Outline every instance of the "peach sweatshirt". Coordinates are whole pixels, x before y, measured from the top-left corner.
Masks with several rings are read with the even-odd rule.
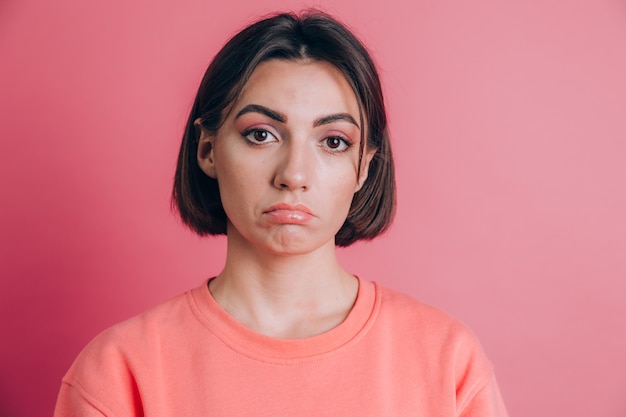
[[[287,340],[275,339],[255,333],[234,320],[212,298],[206,284],[172,299],[145,313],[115,326],[96,337],[81,353],[64,378],[56,405],[55,416],[91,416],[244,417],[371,416],[382,417],[425,416],[432,417],[464,416],[487,417],[507,415],[490,364],[470,331],[443,313],[403,295],[373,283],[360,280],[358,297],[352,310],[344,322],[329,332],[306,339]]]

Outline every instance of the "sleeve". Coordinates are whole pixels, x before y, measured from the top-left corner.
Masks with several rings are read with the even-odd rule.
[[[508,415],[496,380],[492,363],[487,358],[478,339],[470,329],[457,322],[451,329],[447,345],[448,353],[446,361],[452,362],[456,397],[456,417],[507,417]]]
[[[120,347],[119,341],[122,336],[113,328],[102,333],[91,341],[78,356],[64,377],[57,399],[54,417],[99,417],[103,416],[112,417],[129,417],[143,415],[143,407],[135,377],[131,364],[133,361],[129,358],[125,349]]]
[[[64,381],[61,386],[57,399],[54,413],[54,417],[113,417],[113,413],[107,413],[100,411],[94,403],[93,399],[91,398],[78,388]]]
[[[482,387],[478,390],[474,396],[465,403],[459,411],[459,417],[508,417],[508,415],[500,391],[494,375],[492,373],[490,377]]]

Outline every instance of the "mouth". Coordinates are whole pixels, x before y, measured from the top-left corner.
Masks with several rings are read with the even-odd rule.
[[[278,203],[270,207],[263,212],[271,221],[277,224],[306,224],[315,216],[312,212],[306,205],[300,204],[293,205],[285,203]]]

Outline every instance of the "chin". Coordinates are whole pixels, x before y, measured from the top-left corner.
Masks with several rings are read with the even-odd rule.
[[[328,246],[332,246],[334,249],[334,236],[330,239],[314,239],[310,236],[306,236],[289,234],[282,234],[279,236],[275,236],[270,242],[266,241],[258,246],[267,252],[273,255],[286,256],[294,256],[310,254]]]

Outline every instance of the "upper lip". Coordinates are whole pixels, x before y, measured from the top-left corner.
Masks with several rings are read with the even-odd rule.
[[[273,205],[263,211],[266,213],[273,211],[281,210],[298,211],[311,215],[313,215],[312,211],[305,205],[300,203],[296,204],[291,204],[282,202]]]

